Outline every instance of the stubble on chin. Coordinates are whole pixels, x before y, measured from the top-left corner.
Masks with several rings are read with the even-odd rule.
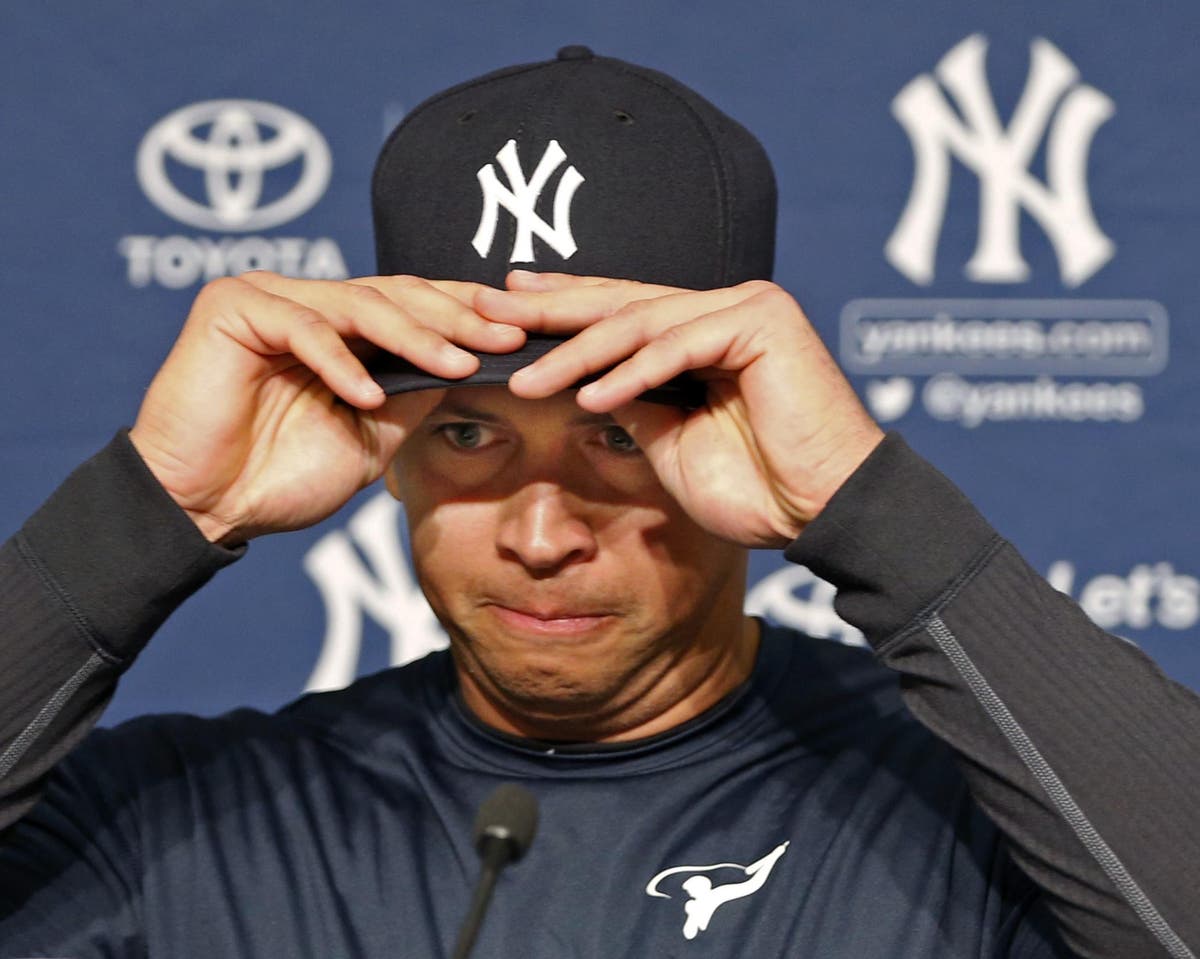
[[[554,655],[500,655],[458,632],[451,635],[451,646],[465,702],[487,724],[531,738],[559,741],[596,741],[621,735],[623,731],[637,726],[654,715],[647,695],[670,670],[671,662],[664,656],[661,663],[637,661],[620,665],[611,655],[566,650]]]

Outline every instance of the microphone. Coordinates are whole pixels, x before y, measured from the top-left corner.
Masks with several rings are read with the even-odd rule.
[[[453,959],[466,959],[475,941],[500,871],[523,856],[531,844],[537,827],[538,811],[536,800],[528,790],[513,783],[505,783],[498,786],[480,806],[474,825],[475,844],[482,861],[481,872],[467,916],[461,928]]]

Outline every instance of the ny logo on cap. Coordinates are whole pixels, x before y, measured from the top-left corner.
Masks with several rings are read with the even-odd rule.
[[[531,178],[527,181],[520,166],[515,140],[510,139],[495,156],[509,183],[509,187],[502,186],[492,163],[485,164],[477,173],[483,196],[483,207],[480,223],[471,243],[481,258],[486,258],[490,252],[496,229],[500,205],[508,210],[517,220],[517,230],[509,262],[534,262],[532,238],[535,233],[564,259],[568,259],[578,250],[570,228],[570,208],[575,192],[584,179],[573,165],[567,168],[559,180],[553,203],[553,228],[536,213],[536,205],[550,177],[567,157],[556,139],[550,141]]]

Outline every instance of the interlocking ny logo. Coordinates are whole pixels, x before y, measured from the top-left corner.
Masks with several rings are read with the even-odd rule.
[[[218,100],[193,104],[173,112],[153,126],[139,145],[136,174],[145,193],[161,210],[179,221],[201,229],[244,232],[266,229],[287,222],[308,210],[323,195],[332,171],[330,151],[320,132],[304,118],[276,104],[247,100]],[[184,192],[172,179],[184,168],[203,172],[203,203]],[[294,181],[285,193],[265,202],[264,176],[275,169]]]
[[[1111,99],[1091,86],[1079,84],[1077,67],[1049,41],[1039,38],[1032,41],[1030,70],[1023,91],[1007,128],[1002,127],[985,74],[986,39],[977,33],[961,41],[939,61],[935,78],[925,73],[909,82],[893,100],[892,111],[910,138],[914,154],[914,179],[907,205],[884,250],[890,263],[916,284],[927,285],[933,281],[935,257],[949,190],[951,153],[980,178],[980,217],[976,250],[965,268],[968,278],[982,283],[1020,282],[1031,272],[1019,249],[1020,209],[1029,213],[1053,243],[1063,284],[1072,288],[1086,281],[1112,257],[1115,244],[1099,229],[1091,208],[1086,179],[1087,158],[1094,133],[1115,111]],[[1046,137],[1046,184],[1029,173],[1029,165]],[[948,103],[937,80],[951,93],[958,111]]]
[[[575,192],[585,179],[573,165],[567,168],[559,180],[553,203],[553,228],[536,213],[538,200],[550,177],[567,157],[557,140],[550,140],[530,180],[526,180],[520,165],[515,141],[510,139],[498,153],[496,157],[509,183],[509,188],[501,184],[492,164],[488,163],[476,173],[483,193],[483,208],[480,222],[472,243],[481,258],[486,258],[490,252],[496,229],[500,205],[516,218],[517,230],[509,262],[534,262],[532,237],[535,233],[562,257],[567,260],[576,252],[577,246],[570,229],[570,208]]]

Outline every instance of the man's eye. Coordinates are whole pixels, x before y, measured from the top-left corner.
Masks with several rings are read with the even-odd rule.
[[[462,422],[460,423],[446,423],[437,427],[437,431],[443,435],[452,446],[461,449],[475,449],[480,447],[485,443],[487,438],[485,428],[481,423]]]
[[[605,428],[603,432],[604,442],[607,447],[614,452],[623,453],[631,453],[638,452],[639,448],[636,442],[630,434],[620,426],[612,425]]]

